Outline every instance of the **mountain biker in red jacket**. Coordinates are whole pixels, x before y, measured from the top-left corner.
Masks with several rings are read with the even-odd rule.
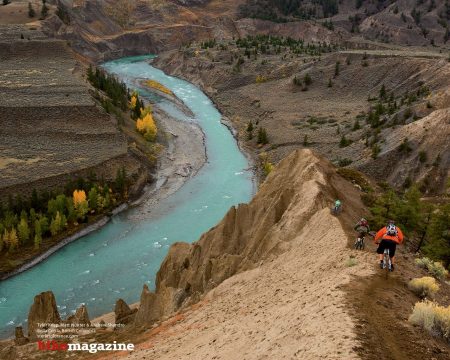
[[[380,264],[380,268],[383,268],[383,255],[385,249],[389,249],[390,256],[392,265],[390,270],[393,271],[394,269],[394,265],[396,246],[402,243],[404,238],[403,234],[400,228],[396,226],[393,220],[389,220],[388,225],[378,231],[374,239],[375,243],[379,245],[377,251],[379,255]]]
[[[358,237],[360,238],[364,237],[369,233],[370,229],[368,222],[365,218],[361,218],[359,222],[354,226],[354,231],[355,229],[358,233]]]

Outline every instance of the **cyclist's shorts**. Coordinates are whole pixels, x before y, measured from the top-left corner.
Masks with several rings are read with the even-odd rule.
[[[378,247],[377,252],[379,254],[383,254],[385,249],[389,249],[389,253],[391,257],[395,256],[395,254],[397,243],[391,240],[382,239]]]

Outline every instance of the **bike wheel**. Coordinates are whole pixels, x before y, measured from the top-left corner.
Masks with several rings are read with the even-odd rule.
[[[389,252],[385,252],[384,255],[383,261],[384,267],[386,281],[389,277],[390,267],[390,261]]]

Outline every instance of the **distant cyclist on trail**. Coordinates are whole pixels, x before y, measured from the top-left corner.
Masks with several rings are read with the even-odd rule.
[[[354,226],[354,230],[356,230],[357,231],[359,235],[358,236],[359,238],[363,238],[364,237],[369,233],[370,229],[368,222],[365,218],[361,218],[359,222]]]
[[[375,243],[379,245],[377,251],[379,255],[380,267],[383,268],[383,255],[385,249],[389,249],[389,253],[391,260],[391,266],[390,271],[394,271],[394,260],[396,248],[397,244],[401,244],[404,238],[401,229],[395,225],[394,221],[390,220],[387,225],[378,231],[374,239]]]
[[[336,214],[340,211],[341,205],[342,205],[340,200],[338,198],[336,201],[335,199],[334,207],[334,211]]]

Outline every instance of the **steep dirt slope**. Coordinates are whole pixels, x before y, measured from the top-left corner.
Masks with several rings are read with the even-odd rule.
[[[446,192],[446,181],[450,173],[450,148],[447,143],[450,136],[450,108],[435,110],[429,115],[417,121],[391,131],[385,131],[385,143],[379,156],[376,160],[369,161],[365,160],[360,167],[363,171],[374,174],[380,180],[384,179],[400,188],[407,180],[421,182],[434,193]],[[406,140],[413,151],[401,152],[398,147]]]
[[[122,135],[114,122],[106,112],[96,106],[88,90],[88,86],[75,73],[77,65],[64,41],[47,38],[40,30],[33,30],[21,25],[0,26],[0,93],[0,140],[2,149],[0,156],[0,198],[5,202],[9,195],[19,194],[23,197],[30,195],[33,188],[40,190],[53,189],[63,186],[73,176],[86,176],[90,170],[109,180],[114,179],[117,169],[124,165],[131,174],[137,174],[141,167],[138,161],[127,155],[127,139]]]
[[[92,0],[85,1],[64,1],[65,7],[70,15],[70,22],[63,23],[57,16],[51,16],[43,22],[43,29],[47,34],[70,41],[72,48],[90,61],[99,62],[109,59],[131,55],[157,53],[164,49],[172,49],[195,40],[203,40],[211,38],[222,32],[231,38],[230,31],[234,31],[234,27],[228,16],[233,16],[239,0],[213,1],[207,1],[206,7],[203,1],[173,1],[163,0],[155,1],[133,0],[108,0],[104,1]]]

